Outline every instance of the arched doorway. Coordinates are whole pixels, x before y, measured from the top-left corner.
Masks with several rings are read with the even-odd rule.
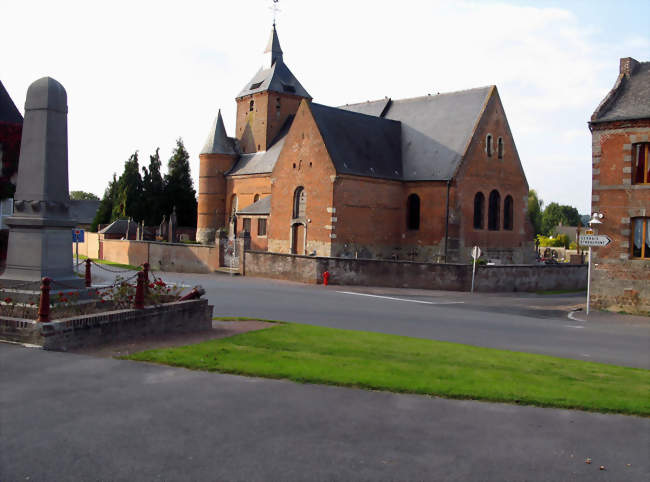
[[[301,223],[293,223],[291,230],[291,253],[294,254],[302,255],[306,254],[305,246],[306,244],[306,228],[305,224]]]

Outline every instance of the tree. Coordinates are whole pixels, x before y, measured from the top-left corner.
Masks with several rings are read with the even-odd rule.
[[[158,225],[161,221],[164,214],[163,210],[164,202],[164,181],[161,172],[161,161],[159,155],[159,148],[157,148],[154,155],[150,155],[149,169],[143,165],[142,169],[144,173],[143,180],[143,202],[147,208],[144,214],[144,218],[145,224],[149,226]]]
[[[69,196],[71,200],[100,200],[100,198],[94,194],[89,192],[81,191],[71,191]]]
[[[105,191],[104,194],[92,223],[90,230],[93,232],[97,232],[99,224],[108,224],[113,220],[112,215],[115,196],[116,196],[117,184],[116,174],[114,172],[112,181],[110,181],[108,186]]]
[[[176,146],[168,163],[168,171],[164,181],[164,212],[169,216],[175,206],[179,226],[196,227],[197,207],[196,194],[193,187],[193,183],[190,172],[189,159],[189,155],[184,147],[182,139],[178,138],[176,144]]]
[[[534,229],[534,234],[537,235],[541,233],[542,217],[542,211],[543,201],[539,199],[537,194],[535,190],[531,189],[528,195],[528,213],[529,217]]]
[[[554,202],[548,205],[544,210],[542,215],[541,232],[547,234],[552,234],[553,229],[561,223],[567,226],[577,226],[580,221],[580,216],[577,209],[574,207],[566,205],[560,205]]]
[[[140,173],[137,150],[125,163],[124,170],[117,182],[116,195],[113,199],[112,219],[116,219],[120,217],[129,217],[138,222],[142,220],[147,207],[143,202],[143,182]]]

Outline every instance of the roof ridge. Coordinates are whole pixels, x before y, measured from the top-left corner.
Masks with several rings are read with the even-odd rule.
[[[330,106],[313,102],[311,102],[311,106],[324,107],[330,109],[339,111],[348,115],[362,116],[376,120],[387,121],[395,123],[401,123],[401,121],[394,120],[383,117],[367,114],[362,113],[351,110],[346,109],[339,107]]]
[[[422,99],[461,93],[466,92],[474,91],[496,87],[496,84],[488,84],[488,85],[459,90],[455,91],[445,92],[435,94],[430,94],[412,97],[403,98],[397,99],[390,97],[385,97],[381,99],[370,100],[364,102],[348,103],[340,107],[345,107],[361,105],[384,101],[389,100],[394,103],[395,102],[417,100]]]

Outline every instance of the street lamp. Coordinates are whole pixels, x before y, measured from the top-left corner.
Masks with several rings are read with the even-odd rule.
[[[602,224],[602,221],[599,220],[605,216],[601,213],[595,212],[592,215],[592,217],[589,222],[590,225],[597,224]]]

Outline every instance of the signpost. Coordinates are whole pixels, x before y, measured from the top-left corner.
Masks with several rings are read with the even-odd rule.
[[[589,317],[590,305],[591,272],[592,258],[592,247],[603,247],[608,245],[612,240],[606,235],[595,235],[593,229],[588,229],[585,234],[579,236],[579,245],[586,246],[589,248],[588,255],[588,276],[587,295],[586,316]],[[600,218],[602,220],[603,215],[599,213],[594,213],[592,218],[589,224],[601,224]]]
[[[472,249],[473,265],[472,278],[471,291],[473,294],[474,290],[474,286],[475,272],[477,259],[481,256],[481,251],[479,247],[475,245]]]
[[[79,262],[79,258],[78,247],[79,242],[84,242],[84,230],[82,229],[73,229],[72,232],[72,239],[73,241],[76,245],[76,263],[78,266]]]

